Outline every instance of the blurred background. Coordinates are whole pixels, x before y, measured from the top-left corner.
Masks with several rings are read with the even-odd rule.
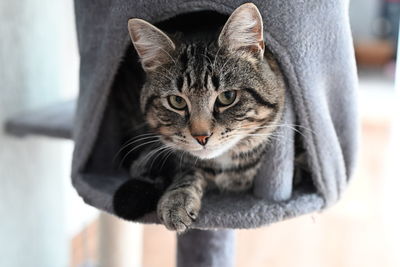
[[[396,67],[396,51],[398,36],[400,12],[400,0],[351,0],[350,5],[350,17],[359,72],[359,98],[361,125],[362,129],[358,167],[349,188],[339,203],[323,213],[307,215],[260,229],[237,231],[236,266],[269,266],[346,267],[363,266],[400,267],[399,243],[400,239],[400,214],[397,206],[400,201],[400,165],[397,161],[400,157],[400,85],[395,87]],[[160,226],[144,226],[125,222],[102,213],[84,204],[70,184],[70,168],[73,145],[71,141],[39,137],[18,138],[7,136],[3,130],[0,134],[0,267],[36,266],[43,267],[73,267],[122,266],[167,267],[175,265],[175,235]],[[38,108],[59,101],[74,99],[78,91],[78,56],[72,1],[30,0],[0,1],[0,120],[0,126],[8,118],[22,111]]]

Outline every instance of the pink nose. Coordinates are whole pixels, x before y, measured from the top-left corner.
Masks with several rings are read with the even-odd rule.
[[[210,136],[211,135],[193,135],[193,136],[197,141],[200,144],[204,146],[205,146]]]

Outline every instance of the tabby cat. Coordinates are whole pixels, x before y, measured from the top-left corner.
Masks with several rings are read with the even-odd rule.
[[[262,155],[274,130],[281,117],[284,101],[285,88],[282,75],[276,62],[264,44],[262,18],[256,6],[249,3],[241,6],[233,12],[222,29],[203,33],[196,33],[190,37],[177,34],[168,35],[156,27],[141,19],[130,19],[128,25],[130,35],[146,75],[140,98],[141,108],[147,123],[152,132],[157,135],[165,147],[172,148],[176,153],[184,151],[179,162],[182,171],[177,174],[158,202],[157,213],[161,221],[168,229],[183,233],[198,216],[203,194],[208,186],[215,186],[222,191],[243,191],[251,188],[253,179],[259,168]]]

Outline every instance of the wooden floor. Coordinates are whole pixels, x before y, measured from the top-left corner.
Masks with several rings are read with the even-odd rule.
[[[338,204],[321,214],[306,215],[301,217],[256,230],[242,230],[237,232],[236,267],[337,267],[400,267],[400,210],[398,206],[400,202],[400,174],[396,177],[385,171],[385,162],[389,133],[388,123],[380,121],[370,121],[363,124],[363,132],[360,157],[358,170],[343,198]],[[151,226],[144,226],[144,240],[143,255],[144,267],[175,267],[175,237],[173,233],[167,231],[161,226]]]

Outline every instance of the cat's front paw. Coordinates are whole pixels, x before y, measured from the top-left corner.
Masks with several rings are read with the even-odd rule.
[[[190,190],[186,189],[180,189],[168,192],[163,195],[158,204],[157,210],[158,216],[162,223],[170,230],[174,230],[178,232],[178,233],[182,233],[188,229],[190,225],[194,222],[197,217],[200,210],[201,205],[201,201],[200,197]]]

